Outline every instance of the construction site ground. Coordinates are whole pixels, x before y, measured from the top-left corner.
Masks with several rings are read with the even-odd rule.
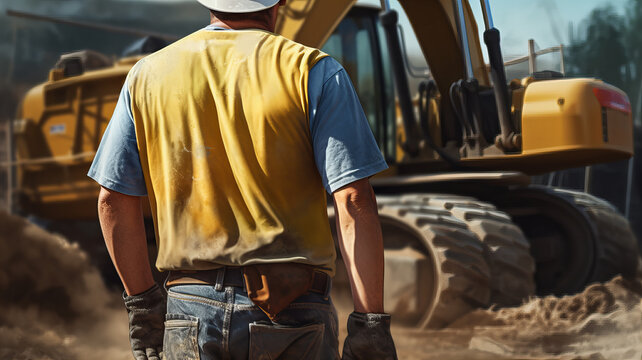
[[[107,288],[83,251],[59,236],[48,233],[20,218],[0,212],[0,307],[0,359],[60,360],[96,358],[120,360],[131,359],[127,335],[127,317],[118,291]],[[529,299],[519,307],[503,309],[481,309],[465,315],[446,328],[439,330],[419,330],[393,326],[393,333],[400,359],[599,359],[642,359],[642,281],[617,277],[606,283],[589,285],[581,294],[561,298],[551,297]],[[345,336],[345,321],[350,307],[337,303],[340,317],[340,342]]]

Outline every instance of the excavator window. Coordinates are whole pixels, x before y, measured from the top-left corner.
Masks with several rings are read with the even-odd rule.
[[[394,103],[394,92],[389,65],[385,64],[388,56],[382,56],[385,49],[385,43],[379,31],[377,11],[373,9],[354,8],[344,19],[329,38],[323,48],[324,51],[332,56],[342,64],[351,78],[378,144],[388,161],[393,161],[395,148],[394,119],[395,114]]]

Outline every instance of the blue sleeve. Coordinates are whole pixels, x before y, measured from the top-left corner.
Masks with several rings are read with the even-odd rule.
[[[338,189],[357,180],[369,177],[383,170],[387,169],[387,165],[377,145],[364,112],[348,75],[341,65],[331,57],[326,57],[318,62],[310,71],[308,85],[310,124],[315,160],[326,191],[331,194]]]
[[[112,117],[106,129],[92,164],[87,175],[104,187],[130,196],[145,196],[147,193],[138,151],[133,118],[131,111],[131,100],[128,88],[125,81]]]

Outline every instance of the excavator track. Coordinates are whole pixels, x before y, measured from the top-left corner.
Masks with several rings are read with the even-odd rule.
[[[401,197],[400,201],[405,204],[420,204],[434,206],[448,211],[456,218],[467,224],[469,230],[473,232],[484,245],[484,251],[485,258],[490,267],[492,277],[491,286],[492,290],[491,303],[500,306],[508,306],[519,305],[522,301],[535,293],[535,284],[534,280],[535,264],[534,260],[530,254],[530,244],[520,229],[507,214],[499,210],[492,204],[480,201],[471,197],[446,194],[408,194]]]
[[[609,203],[592,195],[581,192],[533,185],[529,187],[516,189],[510,192],[505,198],[498,201],[500,208],[510,214],[524,232],[531,243],[533,255],[537,263],[536,281],[539,295],[551,294],[562,295],[580,291],[587,285],[593,282],[608,280],[619,273],[625,276],[635,276],[638,265],[638,249],[636,239],[627,220]]]
[[[601,281],[607,281],[617,274],[621,274],[626,277],[635,277],[638,265],[638,250],[637,241],[628,221],[613,205],[606,201],[586,193],[562,189],[553,189],[557,194],[568,197],[585,212],[595,226],[597,242],[599,245],[595,267],[590,282]]]
[[[464,221],[459,220],[445,208],[424,204],[404,204],[396,197],[378,197],[380,219],[383,233],[386,259],[385,297],[386,311],[392,313],[397,321],[419,328],[441,328],[474,309],[488,306],[491,298],[491,272],[485,257],[485,247]],[[348,283],[341,279],[343,275],[342,265],[339,259],[335,286],[340,287],[334,292],[344,295],[349,292],[340,289]],[[333,213],[330,221],[334,225]],[[405,266],[410,262],[414,266]]]

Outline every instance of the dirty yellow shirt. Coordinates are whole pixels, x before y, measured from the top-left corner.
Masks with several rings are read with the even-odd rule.
[[[212,31],[200,30],[143,59],[132,69],[127,80],[139,154],[156,229],[158,248],[157,266],[160,270],[183,269],[210,269],[225,265],[241,265],[276,262],[297,262],[321,266],[333,271],[335,254],[326,211],[326,195],[315,162],[309,126],[308,105],[308,72],[325,54],[271,33],[257,30],[233,31]]]

